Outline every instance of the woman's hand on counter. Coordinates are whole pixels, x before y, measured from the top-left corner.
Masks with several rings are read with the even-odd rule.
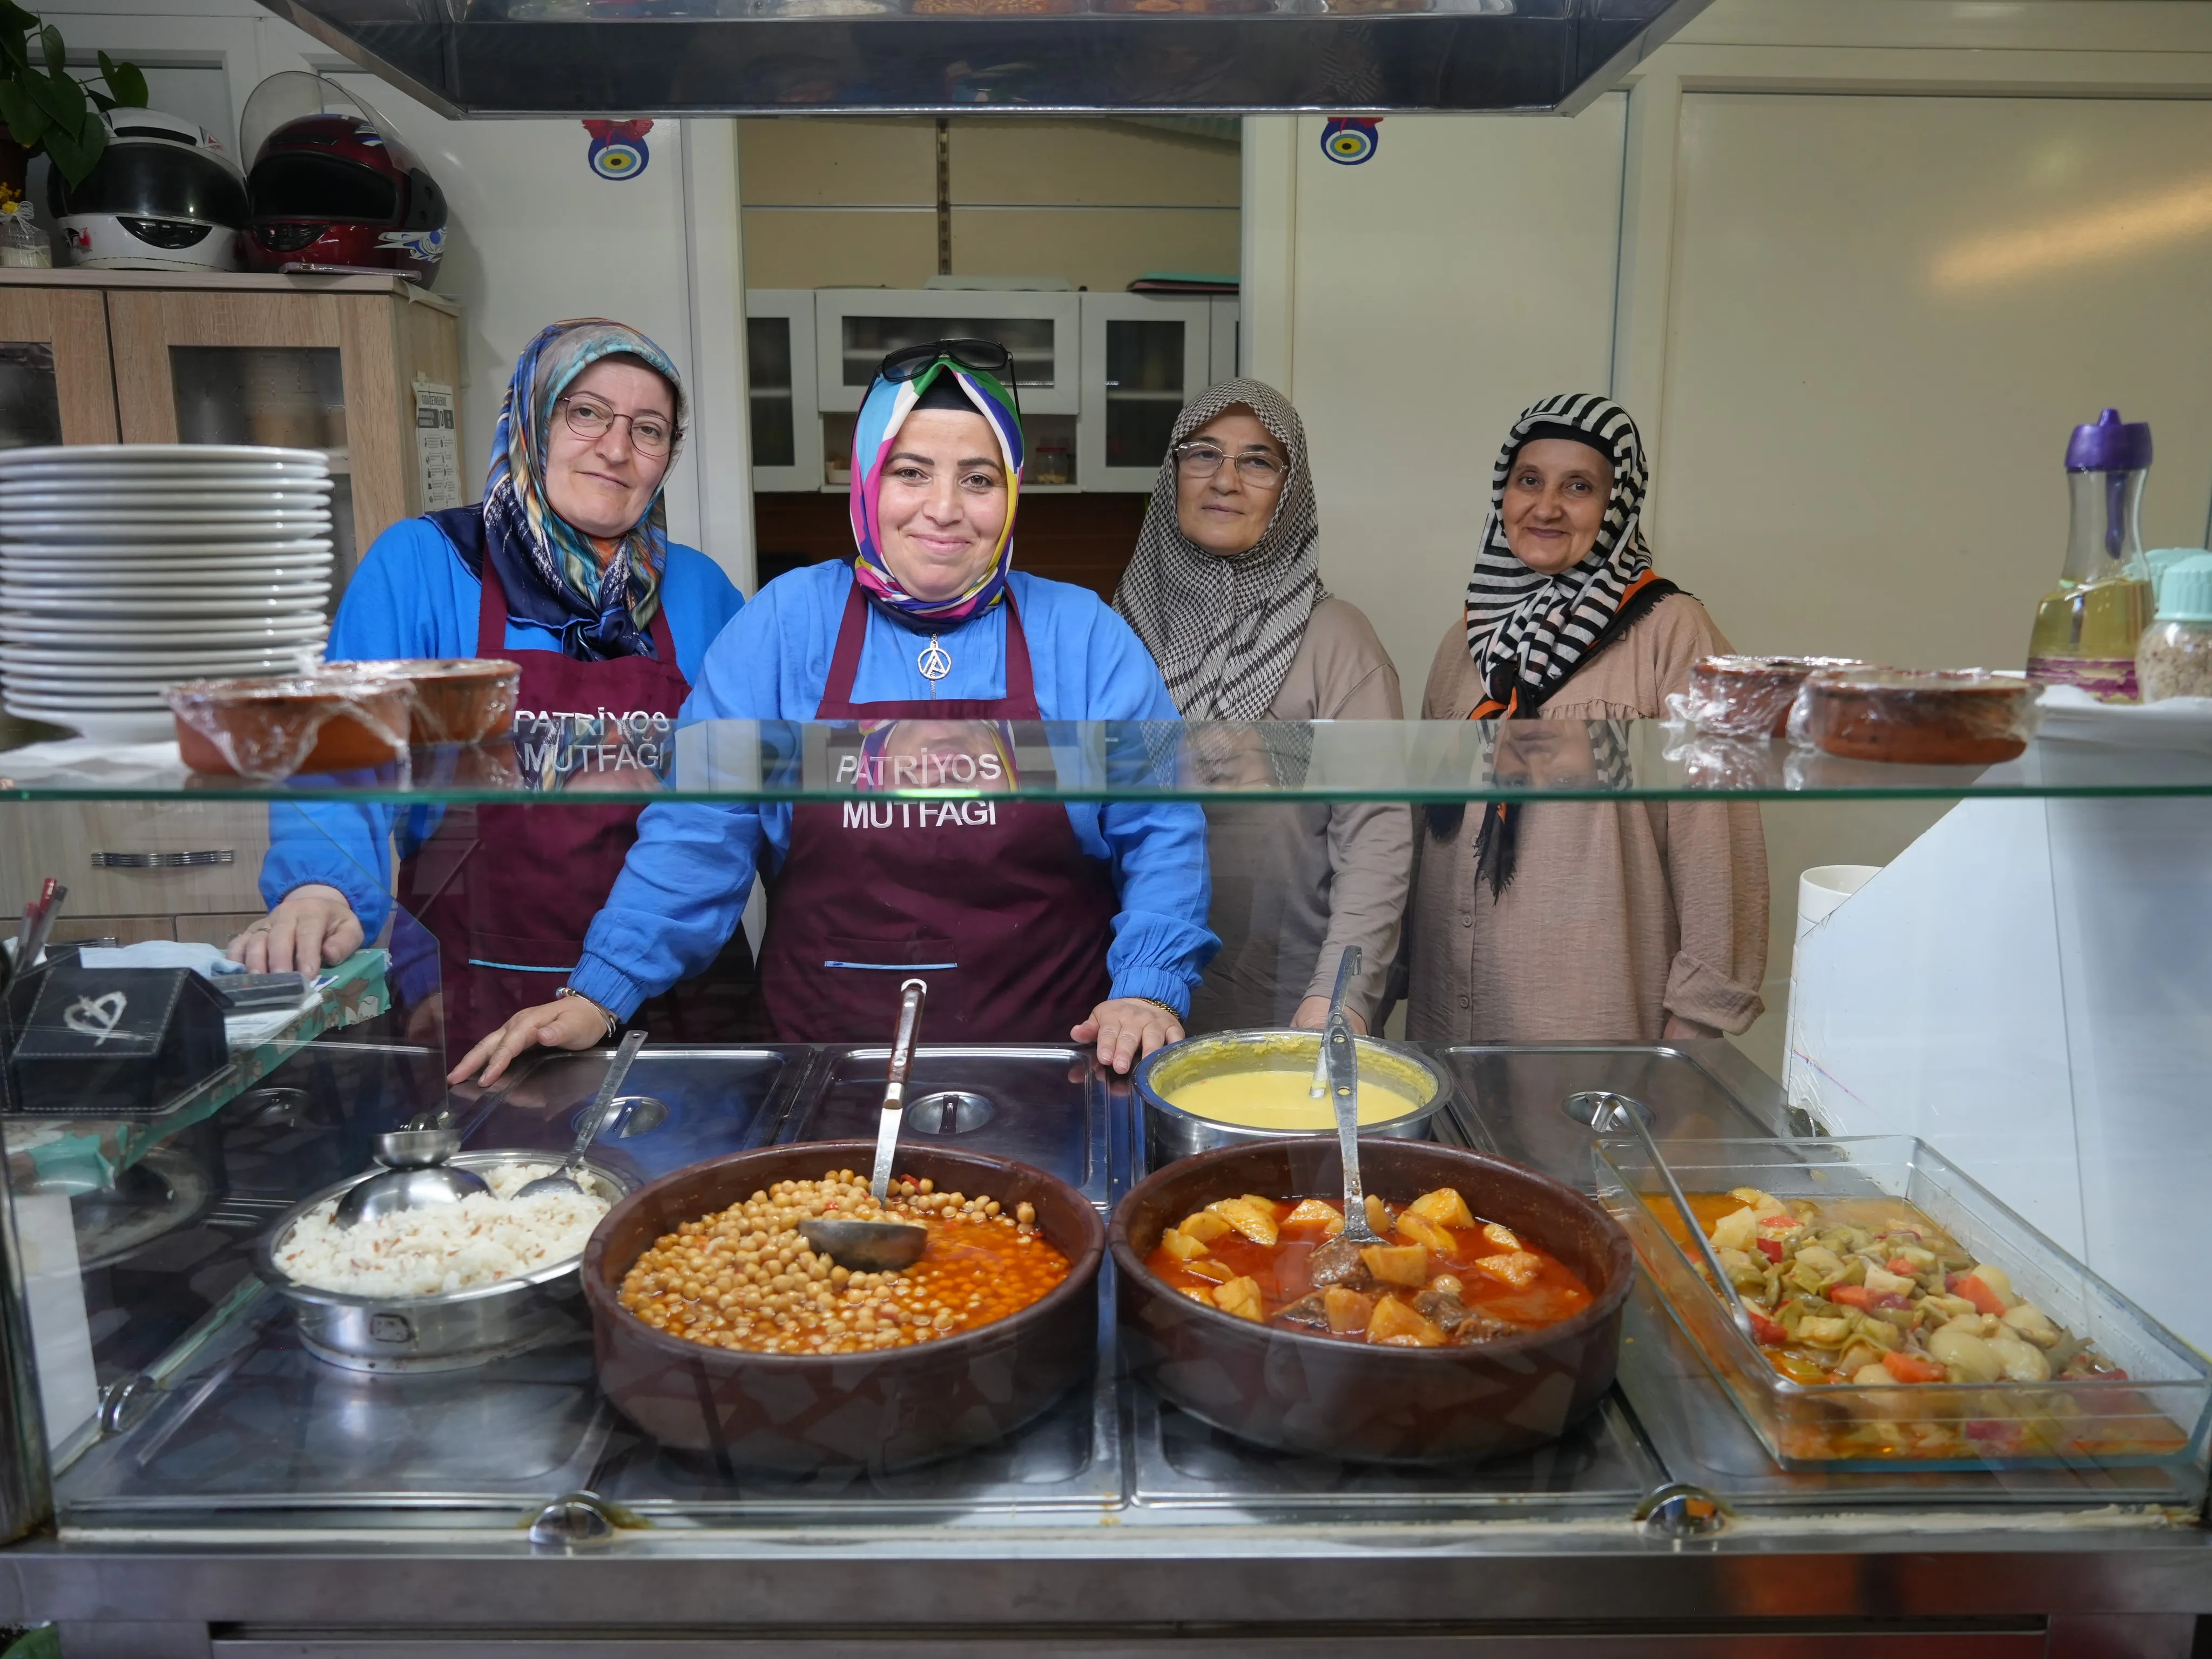
[[[1293,1029],[1319,1030],[1326,1026],[1330,999],[1325,996],[1313,995],[1303,1000],[1291,1018],[1291,1024]],[[1346,1020],[1354,1033],[1362,1036],[1368,1035],[1368,1027],[1364,1018],[1356,1012],[1346,1009]]]
[[[1070,1036],[1077,1043],[1095,1043],[1098,1063],[1126,1075],[1136,1060],[1169,1043],[1181,1041],[1186,1033],[1179,1018],[1164,1006],[1139,998],[1115,998],[1098,1004],[1089,1018],[1073,1028]]]
[[[579,1050],[599,1047],[607,1036],[606,1018],[597,1005],[583,998],[571,996],[520,1011],[498,1030],[481,1040],[448,1074],[449,1085],[472,1081],[487,1086],[497,1081],[514,1060],[534,1046]]]
[[[362,946],[365,933],[343,892],[331,886],[311,883],[293,890],[265,916],[231,939],[225,953],[252,973],[298,973],[312,978],[325,966],[343,963]]]

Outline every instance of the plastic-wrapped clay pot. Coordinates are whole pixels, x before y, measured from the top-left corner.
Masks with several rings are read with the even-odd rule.
[[[1911,764],[1988,765],[2014,759],[2022,754],[2039,720],[2040,687],[2021,675],[1978,671],[1867,669],[1817,672],[1808,678],[1793,708],[1789,731],[1792,742],[1850,760]]]
[[[1244,1320],[1184,1296],[1144,1266],[1166,1228],[1215,1200],[1250,1193],[1274,1198],[1341,1194],[1341,1164],[1335,1146],[1308,1139],[1224,1147],[1169,1166],[1133,1189],[1116,1211],[1110,1234],[1122,1342],[1135,1376],[1183,1410],[1234,1437],[1273,1449],[1364,1462],[1411,1464],[1495,1459],[1558,1437],[1595,1407],[1614,1380],[1623,1306],[1634,1278],[1633,1247],[1623,1229],[1591,1200],[1544,1176],[1497,1158],[1424,1141],[1362,1139],[1360,1156],[1366,1193],[1397,1205],[1442,1187],[1455,1188],[1479,1217],[1499,1222],[1550,1252],[1580,1276],[1594,1297],[1589,1307],[1553,1326],[1491,1341],[1426,1349],[1378,1346]]]
[[[404,681],[331,669],[308,675],[200,680],[167,687],[163,696],[173,712],[182,759],[195,772],[265,778],[377,769],[406,756],[412,696]]]
[[[1792,704],[1806,679],[1814,672],[1845,670],[1866,665],[1855,659],[1723,655],[1705,657],[1692,665],[1686,712],[1701,731],[1713,734],[1749,738],[1784,736]]]
[[[506,735],[513,727],[520,672],[520,665],[506,659],[401,659],[362,663],[362,669],[406,681],[413,690],[410,739],[412,744],[475,744]]]
[[[987,1326],[914,1346],[866,1352],[818,1355],[771,1354],[706,1346],[659,1331],[621,1306],[618,1290],[629,1268],[659,1237],[786,1180],[814,1180],[838,1169],[868,1170],[872,1142],[810,1142],[745,1152],[693,1165],[639,1188],[603,1218],[583,1256],[582,1282],[593,1321],[601,1390],[626,1418],[665,1446],[712,1457],[718,1465],[796,1474],[834,1468],[901,1468],[969,1449],[1010,1434],[1043,1412],[1095,1367],[1098,1273],[1105,1247],[1103,1220],[1077,1189],[1037,1169],[998,1158],[902,1145],[896,1162],[900,1175],[933,1180],[939,1190],[988,1194],[1010,1209],[1025,1200],[1036,1207],[1038,1231],[1071,1261],[1069,1275],[1040,1300]]]

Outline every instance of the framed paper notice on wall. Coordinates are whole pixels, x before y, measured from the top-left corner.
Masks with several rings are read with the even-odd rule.
[[[422,511],[429,512],[462,505],[454,387],[418,380],[414,385],[418,459],[422,492]]]

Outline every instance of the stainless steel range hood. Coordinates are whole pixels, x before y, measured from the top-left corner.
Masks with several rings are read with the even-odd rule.
[[[1708,0],[263,0],[269,8],[416,97],[450,114],[513,117],[803,113],[969,114],[1000,111],[1119,113],[1575,110],[1585,105],[1706,5]]]

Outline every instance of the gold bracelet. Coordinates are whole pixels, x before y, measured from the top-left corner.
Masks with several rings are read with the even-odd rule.
[[[613,1037],[621,1023],[618,1017],[594,1000],[567,985],[563,985],[556,991],[556,1000],[574,999],[583,1003],[600,1014],[605,1024],[602,1039]]]
[[[1136,996],[1133,1000],[1143,1001],[1163,1010],[1180,1024],[1184,1016],[1172,1006],[1159,999],[1145,996]]]

